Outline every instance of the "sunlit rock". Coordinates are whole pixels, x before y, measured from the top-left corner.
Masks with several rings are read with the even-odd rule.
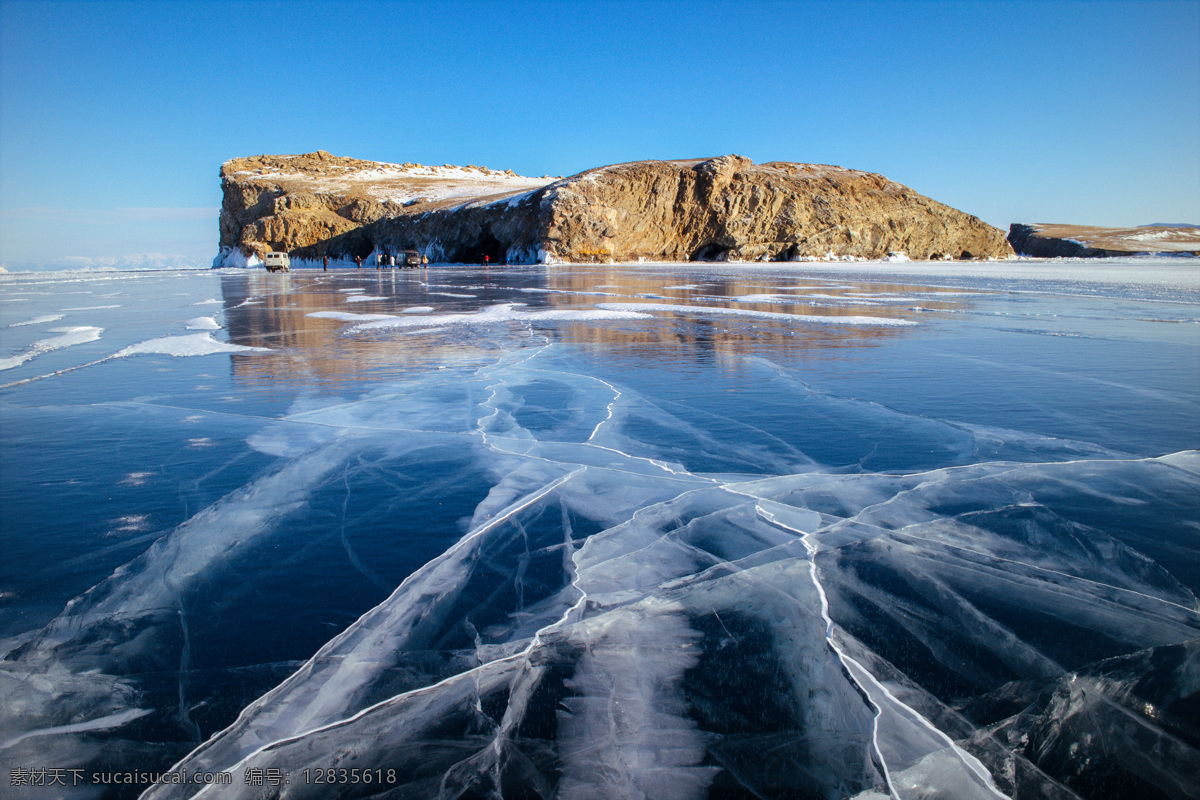
[[[776,162],[758,165],[736,154],[705,160],[631,162],[592,169],[564,179],[528,178],[478,167],[395,165],[340,158],[319,152],[302,156],[265,156],[231,160],[222,167],[221,265],[240,265],[243,259],[281,249],[302,257],[368,258],[373,252],[417,249],[436,262],[541,263],[657,260],[678,261],[779,261],[882,258],[943,259],[1010,258],[1014,253],[1000,230],[876,174],[832,166]]]

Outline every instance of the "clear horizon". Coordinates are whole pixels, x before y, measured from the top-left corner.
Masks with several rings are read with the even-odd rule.
[[[608,163],[739,154],[755,160],[824,163],[876,172],[1005,230],[1013,222],[1119,226],[1200,221],[1200,2],[1180,2],[574,2],[141,2],[0,0],[0,264],[126,266],[163,261],[206,265],[217,254],[220,163],[239,156],[321,150],[375,161],[477,164],[527,175],[567,175]]]

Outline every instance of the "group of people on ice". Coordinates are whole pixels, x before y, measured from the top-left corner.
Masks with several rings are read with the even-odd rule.
[[[415,250],[404,250],[397,254],[380,251],[373,253],[377,270],[378,269],[404,267],[415,268],[419,267],[424,268],[429,266],[429,260],[428,256]],[[481,258],[481,265],[488,267],[492,262],[489,254],[483,254]],[[328,271],[330,260],[329,255],[323,255],[322,260],[323,271]],[[357,254],[354,258],[357,268],[362,268],[365,259]],[[502,265],[507,265],[508,259],[504,258],[498,262]],[[369,265],[371,258],[370,254],[365,260]]]
[[[415,268],[420,267],[428,267],[429,263],[428,256],[414,251],[403,251],[397,255],[380,251],[375,254],[377,269],[403,267]],[[355,261],[360,269],[362,265],[362,256],[356,256]]]
[[[428,267],[429,263],[428,256],[414,251],[403,251],[399,256],[392,254],[381,252],[375,254],[377,269],[402,267]],[[326,254],[322,259],[322,265],[323,271],[328,271],[330,259]],[[364,261],[363,257],[356,255],[354,258],[357,268],[361,269]]]

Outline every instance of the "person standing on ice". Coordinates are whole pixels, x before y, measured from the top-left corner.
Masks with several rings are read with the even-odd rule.
[[[358,269],[361,269],[362,265],[362,257],[358,255],[355,256],[355,261]]]
[[[490,256],[486,254],[485,254],[483,258],[483,264],[486,268],[490,265]]]
[[[323,271],[328,271],[328,266],[329,260],[328,255],[323,255]]]
[[[429,263],[428,256],[426,255],[422,255],[422,264],[423,268],[427,268]]]

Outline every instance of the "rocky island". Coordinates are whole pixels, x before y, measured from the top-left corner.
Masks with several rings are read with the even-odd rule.
[[[877,174],[833,166],[776,162],[758,165],[736,154],[710,159],[635,162],[595,168],[567,178],[530,178],[477,166],[388,164],[316,153],[231,159],[222,166],[221,252],[214,266],[253,266],[269,251],[286,251],[299,258],[364,258],[376,251],[420,250],[434,262],[544,263],[614,261],[782,261],[824,259],[876,259],[900,252],[914,259],[980,259],[1013,257],[1013,250],[1002,231]]]
[[[1166,255],[1200,256],[1200,228],[1194,225],[1158,224],[1126,228],[1119,228],[1058,224],[1025,224],[1013,223],[1007,239],[1019,255],[1048,258],[1061,257],[1086,258],[1125,257],[1137,255]]]

